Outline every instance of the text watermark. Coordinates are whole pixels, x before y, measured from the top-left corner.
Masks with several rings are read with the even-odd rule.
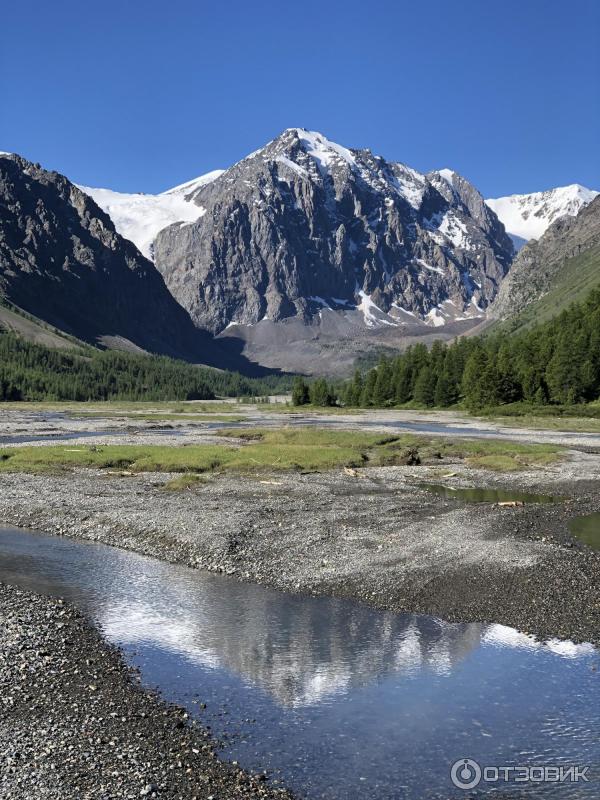
[[[563,766],[551,765],[505,766],[489,765],[483,766],[473,759],[469,758],[462,758],[453,763],[450,774],[452,782],[456,787],[467,791],[476,787],[483,783],[489,784],[510,783],[568,783],[589,782],[589,766]]]

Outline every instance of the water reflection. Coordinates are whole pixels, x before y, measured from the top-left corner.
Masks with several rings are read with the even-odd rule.
[[[140,668],[144,684],[160,688],[167,700],[178,702],[210,723],[218,736],[226,737],[225,755],[253,769],[269,768],[302,796],[335,800],[462,797],[449,783],[449,767],[456,759],[467,756],[488,764],[590,764],[597,779],[600,775],[600,710],[598,706],[598,653],[590,646],[561,641],[542,642],[502,625],[450,624],[429,617],[378,612],[360,604],[329,598],[296,597],[161,562],[104,546],[35,534],[0,529],[0,580],[71,599],[89,612],[113,642],[123,645],[127,659]],[[544,798],[597,797],[597,782],[571,793],[565,786],[547,788]],[[198,712],[197,697],[209,703],[209,711]]]
[[[559,502],[560,498],[550,495],[532,493],[494,488],[468,487],[456,487],[448,485],[423,482],[416,484],[421,488],[429,492],[448,499],[462,500],[466,502],[479,503],[545,504]]]
[[[582,542],[593,549],[600,550],[600,513],[596,512],[586,515],[579,516],[572,520],[569,526],[570,531]]]
[[[227,669],[264,688],[281,704],[294,707],[319,703],[329,697],[369,683],[391,672],[412,673],[426,669],[443,675],[480,643],[483,626],[476,624],[449,624],[427,617],[414,615],[374,614],[368,607],[328,598],[307,600],[263,591],[248,591],[248,587],[229,582],[225,593],[220,582],[203,581],[202,594],[190,594],[186,583],[175,580],[170,583],[168,603],[162,593],[134,603],[126,601],[105,606],[98,614],[98,619],[110,638],[125,644],[153,644],[185,657],[188,661],[206,667]]]

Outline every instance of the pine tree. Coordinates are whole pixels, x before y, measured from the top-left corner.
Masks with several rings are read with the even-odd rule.
[[[421,368],[415,383],[414,396],[415,401],[426,406],[434,406],[435,394],[437,380],[435,372],[432,367],[425,366]]]
[[[571,338],[566,335],[561,335],[553,356],[548,365],[545,375],[550,392],[551,399],[556,402],[570,404],[578,403],[584,396],[584,387],[582,377],[582,362]]]
[[[310,402],[309,389],[308,385],[302,377],[295,377],[292,389],[292,404],[295,406],[300,406],[308,404]]]
[[[447,407],[452,405],[456,402],[457,398],[455,390],[455,386],[449,378],[447,374],[443,371],[437,378],[434,395],[434,405],[440,407]]]
[[[377,407],[384,407],[392,398],[392,379],[393,375],[390,363],[387,359],[382,358],[379,363],[377,370],[377,377],[373,391],[373,405]]]
[[[401,357],[397,359],[393,377],[394,397],[396,404],[402,405],[408,402],[412,399],[412,374],[410,366],[406,357]]]
[[[364,384],[362,374],[359,369],[355,370],[353,379],[349,387],[349,390],[347,396],[347,405],[356,406],[360,405],[361,394],[362,394]]]
[[[367,373],[360,399],[360,407],[368,407],[373,405],[374,392],[377,379],[377,369],[372,369]]]
[[[310,388],[310,401],[313,405],[326,407],[334,404],[334,398],[326,380],[323,378],[319,378],[313,382]]]

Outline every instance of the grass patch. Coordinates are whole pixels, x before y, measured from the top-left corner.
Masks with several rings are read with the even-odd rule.
[[[272,430],[223,430],[222,435],[243,440],[221,445],[210,444],[189,446],[133,445],[118,445],[75,447],[61,445],[8,448],[0,449],[0,471],[21,472],[55,472],[84,467],[142,472],[186,473],[194,481],[203,474],[221,470],[252,472],[280,470],[319,471],[350,466],[434,463],[439,459],[464,460],[475,466],[507,471],[543,466],[559,459],[563,449],[550,445],[521,444],[502,441],[446,439],[405,434],[397,436],[357,431],[334,431],[315,428],[284,428]]]
[[[562,447],[545,444],[524,444],[498,440],[476,440],[432,437],[428,438],[407,434],[381,446],[374,455],[380,464],[386,465],[416,462],[415,453],[419,463],[434,463],[437,459],[465,460],[469,465],[499,471],[515,471],[544,466],[558,461],[562,456]]]
[[[600,433],[600,419],[589,417],[544,416],[524,416],[520,417],[493,417],[494,422],[511,427],[524,428],[562,432],[579,432]]]
[[[8,448],[0,451],[0,471],[46,472],[85,467],[104,469],[125,469],[134,472],[150,471],[165,472],[203,472],[216,469],[230,448],[208,445],[185,447],[116,445],[67,448],[63,445],[16,448]]]
[[[237,416],[233,414],[197,414],[192,412],[184,413],[168,413],[156,412],[158,413],[135,411],[125,411],[121,412],[117,411],[99,412],[94,411],[74,414],[72,416],[82,419],[118,419],[124,417],[131,420],[154,421],[183,421],[192,423],[209,422],[219,422],[228,423],[245,421],[247,418],[243,416]]]
[[[72,401],[54,402],[34,402],[30,401],[8,402],[1,403],[2,408],[19,411],[48,412],[55,411],[79,415],[96,415],[105,416],[109,414],[124,414],[137,412],[152,414],[194,414],[237,413],[244,412],[247,407],[245,403],[233,401],[181,401],[177,402],[167,401],[98,401],[76,402]]]
[[[561,460],[563,450],[559,446],[544,444],[524,444],[497,440],[487,441],[460,440],[449,442],[445,440],[441,454],[465,459],[468,464],[472,466],[498,471],[516,471],[546,466]]]
[[[396,435],[347,430],[332,430],[327,428],[309,427],[284,427],[272,429],[223,429],[218,433],[222,436],[244,439],[250,441],[255,440],[271,445],[295,445],[325,447],[347,447],[366,448],[389,443],[401,438]]]
[[[364,409],[352,407],[336,407],[314,406],[310,404],[299,406],[295,406],[288,403],[284,404],[277,404],[261,405],[259,410],[273,413],[292,414],[307,414],[324,416],[333,415],[354,415],[363,413],[369,409]]]
[[[208,479],[205,475],[194,473],[180,475],[166,482],[161,488],[165,491],[177,492],[180,491],[189,490],[199,485],[209,483]]]
[[[355,431],[334,431],[316,428],[281,428],[276,430],[234,429],[220,431],[220,435],[241,439],[248,443],[237,450],[237,455],[228,461],[228,467],[236,469],[268,468],[283,469],[297,469],[305,471],[323,470],[346,466],[362,466],[369,460],[371,451],[395,438],[389,435]]]
[[[527,418],[536,419],[540,418],[545,420],[574,418],[587,419],[600,419],[600,401],[571,405],[551,405],[547,404],[541,405],[522,401],[483,409],[477,413],[479,417],[490,418]]]

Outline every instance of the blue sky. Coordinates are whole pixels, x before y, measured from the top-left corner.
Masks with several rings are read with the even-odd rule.
[[[265,0],[187,0],[87,3],[76,0],[34,1],[5,3],[0,18],[0,150],[14,151],[62,172],[78,183],[127,191],[157,192],[215,168],[226,167],[291,126],[312,128],[349,147],[370,147],[374,152],[424,171],[449,166],[471,179],[486,196],[533,191],[577,181],[600,190],[600,2],[596,0],[358,0],[304,0],[300,3]]]

